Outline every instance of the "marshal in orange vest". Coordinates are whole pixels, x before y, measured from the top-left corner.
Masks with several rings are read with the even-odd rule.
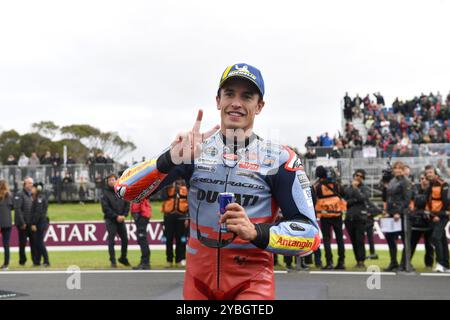
[[[314,186],[317,197],[317,201],[315,207],[317,213],[317,217],[322,218],[329,218],[341,216],[343,212],[347,210],[347,202],[340,196],[335,184],[330,182],[319,182]]]
[[[189,210],[188,202],[187,198],[188,194],[188,190],[186,186],[177,186],[174,184],[166,189],[167,194],[168,198],[167,200],[163,201],[162,208],[162,212],[166,214],[179,213],[186,214]]]

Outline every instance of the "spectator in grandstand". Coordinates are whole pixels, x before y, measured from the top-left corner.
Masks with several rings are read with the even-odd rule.
[[[36,255],[34,259],[36,267],[41,264],[41,260],[43,257],[43,267],[49,267],[50,265],[49,258],[44,239],[45,238],[45,234],[49,224],[49,220],[47,216],[48,202],[46,197],[43,193],[43,184],[34,184],[32,190],[32,197],[31,220],[31,229],[34,234],[35,241],[36,245],[35,253]]]
[[[55,153],[55,155],[56,156],[52,157],[52,166],[54,170],[55,171],[59,171],[61,166],[63,163],[63,162],[62,158],[61,158],[59,153]]]
[[[345,248],[343,238],[343,228],[342,213],[346,210],[344,201],[343,200],[343,191],[341,186],[333,175],[330,168],[327,169],[322,166],[318,166],[316,169],[316,178],[319,180],[313,185],[314,193],[317,199],[315,206],[315,208],[317,215],[320,219],[320,223],[325,251],[326,263],[325,270],[333,270],[331,269],[341,270],[345,270]],[[331,232],[333,228],[338,246],[338,262],[336,266],[333,265],[333,257],[331,249]]]
[[[365,121],[365,126],[367,130],[370,130],[372,127],[375,121],[376,120],[374,120],[372,115],[369,115],[367,118],[366,123]]]
[[[400,236],[404,245],[404,232],[405,228],[403,216],[408,213],[410,202],[412,198],[412,188],[411,183],[404,175],[404,162],[398,161],[393,164],[393,174],[394,176],[387,186],[386,193],[386,211],[388,215],[396,221],[401,220],[402,226],[402,231],[385,233],[385,236],[388,243],[390,255],[390,264],[384,271],[401,271],[406,270],[405,257],[405,249],[403,250],[401,264],[398,264],[397,255],[397,240]]]
[[[96,173],[95,180],[95,190],[94,201],[96,202],[100,201],[101,197],[102,190],[105,188],[104,180],[100,175],[99,173]]]
[[[73,197],[76,191],[76,189],[73,177],[69,171],[66,171],[64,178],[62,180],[62,184],[61,191],[65,201],[73,201]]]
[[[174,239],[176,244],[175,257],[175,262],[177,266],[183,265],[185,258],[187,222],[189,209],[187,200],[188,190],[184,181],[180,179],[175,182],[164,189],[162,196],[163,202],[162,207],[162,211],[164,214],[164,235],[166,242],[166,259],[169,267],[172,267],[174,257],[173,252],[173,245]]]
[[[114,170],[114,161],[107,153],[105,156],[105,164],[106,174],[109,174],[113,172]]]
[[[52,162],[52,156],[50,151],[46,151],[45,155],[42,157],[40,163],[45,166],[45,178],[44,183],[51,183],[52,173],[52,166],[51,168]]]
[[[121,240],[121,256],[117,261],[126,266],[131,266],[127,258],[128,240],[127,229],[126,231],[125,220],[128,215],[130,208],[130,203],[120,199],[115,195],[114,188],[117,178],[116,174],[111,174],[106,178],[107,184],[101,198],[101,204],[106,226],[108,233],[108,244],[111,267],[116,269],[117,265],[114,247],[115,243],[115,238],[117,234]]]
[[[16,167],[18,163],[14,156],[15,155],[9,155],[5,164],[6,166],[10,166],[9,170],[8,171],[8,177],[7,179],[13,184],[14,190],[18,189],[16,187]]]
[[[366,258],[364,235],[368,218],[367,217],[368,210],[367,205],[369,198],[369,190],[363,183],[366,175],[365,171],[361,169],[357,169],[353,175],[353,180],[350,186],[345,189],[345,199],[347,202],[347,211],[345,221],[346,229],[350,237],[355,257],[357,263],[355,267],[358,268],[365,268],[364,262]]]
[[[350,121],[352,120],[353,114],[352,105],[352,101],[350,97],[348,96],[348,92],[346,92],[344,98],[343,97],[344,103],[344,116],[345,120]]]
[[[309,136],[308,135],[307,140],[305,144],[305,148],[307,148],[314,147],[315,145],[315,144],[312,140],[311,136]]]
[[[66,162],[67,168],[67,170],[69,174],[72,178],[76,178],[75,177],[76,161],[73,159],[72,155],[69,155]]]
[[[25,248],[27,243],[27,239],[29,240],[32,260],[35,267],[39,263],[35,260],[36,256],[36,246],[34,234],[31,229],[32,221],[32,205],[33,201],[32,196],[32,190],[34,182],[31,177],[25,177],[23,184],[23,189],[16,194],[14,198],[14,206],[15,214],[14,216],[19,238],[19,265],[24,266],[27,260],[25,252]]]
[[[406,131],[405,132],[404,130],[403,135],[400,141],[400,151],[399,156],[411,156],[412,143]]]
[[[363,103],[362,99],[359,96],[359,94],[356,94],[356,97],[354,98],[352,103],[353,107],[353,114],[354,116],[359,118],[362,116],[361,111],[361,106]]]
[[[427,194],[430,184],[426,177],[425,172],[420,173],[419,183],[414,188],[414,207],[410,219],[412,232],[411,233],[411,261],[412,259],[417,245],[421,237],[424,236],[425,252],[424,260],[426,268],[432,268],[434,261],[434,250],[431,242],[432,230],[432,222],[429,214],[425,211],[427,202]]]
[[[25,154],[25,153],[22,152],[19,158],[18,162],[18,166],[20,169],[21,173],[21,177],[24,178],[26,176],[27,176],[28,171],[29,159]]]
[[[58,170],[54,170],[54,174],[51,179],[52,189],[53,187],[53,192],[55,199],[57,202],[58,203],[62,203],[62,194],[63,180],[61,176],[61,172]]]
[[[79,201],[80,204],[84,205],[84,201],[85,202],[88,195],[88,190],[86,182],[86,178],[83,176],[81,176],[80,179],[79,187],[78,191]]]
[[[448,240],[446,236],[446,232],[445,228],[449,220],[446,211],[449,207],[449,186],[437,173],[436,169],[431,165],[427,165],[425,168],[425,174],[430,183],[427,195],[427,202],[432,221],[432,237],[431,239],[435,249],[436,255],[436,263],[435,272],[445,272],[450,269],[449,262]]]
[[[88,157],[86,161],[86,165],[88,166],[89,176],[89,180],[91,181],[95,181],[96,176],[95,175],[95,160],[94,153],[92,152],[90,152]]]
[[[316,159],[317,157],[316,152],[315,154],[315,149],[313,148],[308,148],[306,153],[304,155],[304,159],[308,160],[312,159]]]
[[[342,157],[342,152],[339,150],[337,146],[334,146],[333,149],[329,155],[329,157],[334,159],[338,159]]]
[[[98,172],[102,178],[105,176],[105,172],[106,162],[107,161],[102,152],[98,152],[96,157],[95,160],[95,164],[96,172]]]
[[[320,146],[327,147],[333,146],[334,142],[332,141],[334,140],[329,137],[328,132],[324,132],[326,133],[321,136],[320,137]]]
[[[0,268],[4,271],[7,270],[10,262],[10,244],[9,244],[12,228],[12,216],[11,212],[13,208],[13,197],[9,189],[8,184],[6,180],[0,180],[0,227],[2,242],[4,250],[4,260],[3,264]]]
[[[28,163],[29,169],[29,176],[30,176],[34,179],[36,179],[36,170],[40,163],[39,157],[38,157],[36,152],[32,152],[32,153],[29,159],[29,165]]]
[[[132,269],[137,270],[150,270],[150,250],[147,238],[147,227],[152,214],[151,206],[148,199],[144,198],[138,203],[131,203],[131,211],[133,219],[136,225],[136,230],[137,240],[140,247],[141,253],[141,259],[139,265],[138,265]]]
[[[374,95],[376,99],[376,103],[379,105],[385,106],[385,102],[384,97],[379,93],[381,92],[379,92],[372,94]]]

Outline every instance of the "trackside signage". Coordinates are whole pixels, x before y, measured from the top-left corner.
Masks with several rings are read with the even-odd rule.
[[[45,240],[47,246],[63,247],[66,246],[91,246],[106,245],[108,235],[104,221],[94,221],[92,222],[59,222],[51,223],[46,233]],[[154,220],[149,223],[147,229],[147,237],[150,245],[161,245],[163,236],[163,224],[161,220]],[[128,232],[129,245],[137,245],[137,241],[136,228],[135,224],[128,221],[126,225]],[[374,226],[374,240],[375,244],[386,244],[385,236],[381,231],[377,221]],[[10,245],[14,247],[18,247],[18,239],[17,230],[14,226],[12,232]],[[344,239],[346,244],[351,244],[350,240],[346,232],[344,232]],[[450,223],[446,226],[447,237],[450,238]],[[120,239],[116,238],[117,242]],[[420,242],[423,243],[423,238]]]

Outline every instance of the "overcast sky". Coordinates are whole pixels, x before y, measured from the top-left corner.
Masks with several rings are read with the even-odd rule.
[[[341,126],[340,101],[345,92],[365,94],[380,91],[389,104],[397,96],[410,98],[423,92],[438,91],[445,97],[450,89],[450,5],[448,0],[414,1],[237,1],[233,0],[221,1],[111,1],[0,1],[0,130],[15,129],[22,133],[29,131],[31,123],[49,119],[60,125],[83,123],[93,125],[105,131],[118,131],[120,135],[136,143],[137,150],[122,160],[154,155],[168,145],[177,132],[191,128],[198,108],[204,108],[204,130],[220,122],[215,103],[215,96],[220,76],[227,65],[244,62],[257,66],[262,72],[266,86],[266,106],[256,120],[256,131],[265,132],[270,129],[279,129],[282,143],[303,147],[307,135],[315,136],[327,131],[335,135]]]

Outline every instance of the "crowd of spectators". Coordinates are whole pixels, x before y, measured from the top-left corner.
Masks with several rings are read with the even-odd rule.
[[[364,146],[373,146],[381,150],[384,156],[417,156],[417,150],[414,150],[413,145],[433,143],[450,143],[450,128],[449,124],[450,114],[450,91],[444,100],[439,91],[435,94],[431,93],[427,96],[423,93],[410,100],[403,101],[397,97],[391,106],[386,106],[384,97],[378,92],[373,94],[376,99],[371,99],[368,93],[363,99],[357,94],[352,98],[346,93],[343,99],[343,109],[345,124],[344,133],[339,133],[331,139],[327,133],[317,137],[315,141],[309,136],[305,144],[307,151],[305,158],[314,158],[314,152],[313,147],[334,147],[335,157],[339,157],[343,149],[349,148],[353,149]],[[355,119],[360,119],[367,130],[367,137],[365,140],[353,123]]]
[[[37,152],[32,152],[28,157],[23,151],[17,159],[15,155],[10,154],[3,165],[3,170],[0,170],[0,176],[4,179],[8,181],[15,191],[18,187],[18,182],[24,177],[28,176],[39,182],[43,183],[52,194],[56,202],[69,201],[78,201],[82,202],[86,199],[91,198],[99,202],[101,190],[104,188],[104,178],[111,173],[116,171],[114,160],[109,156],[99,152],[95,155],[91,152],[85,162],[82,160],[77,161],[72,155],[68,155],[65,162],[59,153],[53,153],[46,151],[42,156],[38,156]],[[92,191],[92,195],[88,194]]]

